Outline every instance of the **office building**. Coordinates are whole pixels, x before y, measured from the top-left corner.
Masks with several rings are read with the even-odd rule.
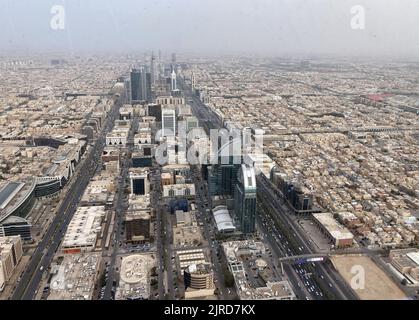
[[[214,295],[215,288],[213,274],[209,263],[202,263],[198,264],[192,264],[187,267],[184,271],[185,299],[191,299],[203,297],[210,296]]]
[[[105,206],[91,206],[87,207],[78,207],[66,231],[62,245],[62,252],[65,254],[76,254],[86,252],[90,252],[94,250],[96,246],[96,242],[100,234],[101,225],[106,214]]]
[[[145,67],[141,67],[138,69],[132,69],[130,76],[131,84],[131,100],[134,104],[134,102],[150,102],[152,98],[151,93],[151,73],[147,72]]]
[[[148,104],[147,107],[147,115],[153,117],[154,117],[156,122],[161,122],[162,120],[162,108],[160,104]]]
[[[137,211],[128,211],[125,217],[125,221],[126,241],[132,243],[142,243],[150,241],[150,223],[151,217],[150,210],[139,210]]]
[[[176,114],[174,109],[169,108],[165,108],[163,109],[162,110],[162,135],[165,136],[174,136],[176,132]]]
[[[173,70],[171,74],[171,91],[176,91],[177,89],[176,74],[174,70]]]
[[[208,177],[209,189],[211,196],[224,195],[234,196],[234,192],[236,187],[237,175],[240,168],[240,164],[216,164],[208,167]]]
[[[23,254],[22,242],[20,236],[12,236],[8,237],[0,237],[0,292],[4,289],[5,284],[11,277],[13,273]]]
[[[245,234],[247,234],[255,232],[256,216],[256,180],[254,167],[250,167],[243,164],[238,174],[237,183],[235,193],[235,213],[240,230]]]
[[[149,172],[148,169],[142,168],[131,168],[129,172],[130,183],[131,189],[131,193],[137,195],[144,195],[149,194],[150,186],[148,175]]]

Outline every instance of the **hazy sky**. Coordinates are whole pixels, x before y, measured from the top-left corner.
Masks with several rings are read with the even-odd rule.
[[[126,52],[153,50],[200,53],[204,54],[247,53],[276,55],[289,54],[329,54],[419,56],[419,0],[147,0],[0,0],[0,52],[28,52],[65,51],[69,52],[92,51],[107,52],[111,51]],[[355,5],[363,5],[365,9],[365,30],[355,30],[351,28],[351,8]],[[50,11],[53,5],[62,5],[65,10],[65,24],[63,30],[53,30],[50,25],[53,15]]]

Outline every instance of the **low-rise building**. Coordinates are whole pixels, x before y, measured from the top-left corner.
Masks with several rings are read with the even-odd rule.
[[[78,207],[67,229],[61,248],[63,253],[70,254],[93,251],[96,245],[97,240],[101,230],[101,225],[106,212],[104,206],[92,206],[90,207]]]
[[[314,221],[323,233],[332,243],[335,248],[349,247],[353,245],[354,237],[352,233],[345,227],[339,224],[333,217],[331,213],[317,213],[312,215]]]
[[[116,291],[115,298],[117,300],[138,300],[149,299],[150,295],[151,269],[156,266],[156,260],[153,254],[135,254],[122,257],[120,269],[120,278],[118,287]]]
[[[185,299],[193,299],[200,298],[208,296],[213,296],[215,289],[213,273],[209,263],[204,264],[192,264],[187,267],[184,271]]]
[[[82,254],[64,255],[58,264],[52,265],[51,272],[52,275],[48,300],[92,300],[95,286],[100,272],[101,258],[101,253],[84,253]]]
[[[398,271],[403,275],[409,279],[413,284],[418,285],[419,283],[419,250],[415,248],[407,249],[391,250],[389,256],[391,260],[391,265]]]
[[[276,279],[269,277],[269,281],[264,281],[264,285],[256,285],[248,280],[249,274],[251,270],[249,267],[249,263],[257,266],[261,266],[259,257],[265,253],[265,245],[261,242],[250,240],[246,240],[244,241],[229,241],[222,244],[223,251],[228,263],[228,268],[233,276],[236,289],[238,295],[241,300],[292,300],[296,297],[288,281],[277,281]],[[260,277],[256,273],[255,276]],[[263,277],[260,278],[263,282]]]

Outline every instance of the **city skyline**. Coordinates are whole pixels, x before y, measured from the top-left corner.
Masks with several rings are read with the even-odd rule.
[[[159,318],[182,315],[188,317],[258,316],[289,305],[296,314],[306,300],[315,300],[306,309],[312,316],[316,307],[327,308],[335,301],[419,300],[419,41],[414,30],[419,3],[408,0],[399,8],[393,0],[377,1],[328,0],[196,1],[189,0],[142,2],[109,0],[17,2],[0,0],[5,8],[0,16],[0,71],[0,308],[5,300],[59,300],[122,301],[133,300]]]

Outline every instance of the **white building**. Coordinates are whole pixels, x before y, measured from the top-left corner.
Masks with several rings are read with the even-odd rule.
[[[174,136],[176,132],[176,113],[174,109],[172,108],[166,108],[162,109],[162,136]]]
[[[106,212],[104,206],[92,206],[88,207],[78,207],[67,229],[62,245],[62,253],[73,253],[90,252],[94,250],[98,236],[101,230],[101,225]]]
[[[169,185],[164,185],[163,188],[163,197],[194,197],[195,195],[195,185],[193,184],[173,184]]]

